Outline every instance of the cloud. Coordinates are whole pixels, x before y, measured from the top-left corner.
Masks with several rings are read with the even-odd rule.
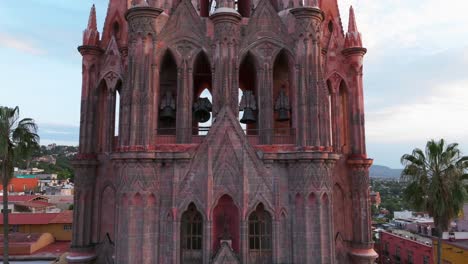
[[[426,95],[422,96],[414,102],[391,106],[377,110],[367,112],[367,122],[366,127],[368,140],[381,143],[414,142],[422,139],[443,138],[464,142],[468,142],[468,127],[466,124],[466,118],[468,115],[468,79],[463,79],[450,82],[436,84],[430,89]]]
[[[348,12],[348,8],[351,4],[354,6],[359,29],[362,33],[365,45],[370,51],[369,56],[385,55],[395,50],[410,49],[414,51],[414,55],[421,54],[429,54],[449,48],[455,47],[461,43],[468,43],[468,22],[468,18],[465,11],[468,7],[468,2],[464,0],[452,0],[448,1],[432,0],[398,0],[386,1],[364,0],[341,0],[339,4],[344,23],[347,24]],[[452,41],[457,38],[459,41]]]
[[[0,46],[3,46],[9,48],[14,49],[21,52],[33,55],[42,55],[46,54],[46,51],[35,46],[32,42],[13,36],[4,33],[0,33]]]

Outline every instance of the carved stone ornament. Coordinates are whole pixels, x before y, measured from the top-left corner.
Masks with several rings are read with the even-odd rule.
[[[213,264],[238,264],[242,263],[240,261],[236,255],[227,243],[222,243],[217,253],[213,259]]]

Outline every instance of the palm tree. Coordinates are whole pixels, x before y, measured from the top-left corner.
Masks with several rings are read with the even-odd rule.
[[[14,160],[27,157],[32,151],[34,149],[38,147],[39,136],[37,134],[37,126],[33,120],[29,118],[19,120],[19,107],[12,108],[4,107],[0,107],[0,160],[2,177],[3,193],[3,210],[4,246],[3,263],[8,263],[8,233],[9,229],[8,222],[8,192],[7,188],[9,181],[13,175]]]
[[[467,195],[463,180],[467,178],[466,171],[468,167],[468,157],[462,155],[456,143],[446,145],[443,139],[439,141],[432,140],[427,142],[425,152],[418,148],[414,149],[412,154],[406,154],[401,157],[401,163],[405,166],[401,175],[402,180],[406,181],[408,184],[403,193],[404,198],[417,210],[423,210],[428,212],[434,219],[435,228],[437,229],[438,241],[437,253],[438,259],[438,264],[441,264],[441,241],[443,232],[448,230],[451,220],[458,215],[463,206],[464,201]]]

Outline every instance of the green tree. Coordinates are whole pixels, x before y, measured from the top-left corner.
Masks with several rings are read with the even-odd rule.
[[[19,108],[0,107],[0,156],[3,190],[3,208],[4,246],[3,263],[8,263],[8,242],[9,244],[8,233],[9,229],[8,222],[8,184],[13,175],[13,168],[15,161],[26,159],[32,154],[35,149],[39,147],[39,137],[37,134],[37,126],[31,118],[19,119]]]
[[[402,180],[406,181],[408,184],[403,193],[405,200],[417,210],[426,210],[434,219],[434,223],[437,230],[438,239],[437,256],[438,256],[437,263],[441,264],[441,243],[442,233],[448,230],[451,220],[458,215],[463,206],[463,202],[467,195],[465,187],[463,185],[463,180],[467,178],[466,171],[468,167],[468,156],[462,156],[457,143],[446,145],[443,139],[439,141],[432,140],[427,142],[425,151],[418,148],[414,149],[412,154],[406,154],[401,157],[401,162],[405,167],[401,175]]]

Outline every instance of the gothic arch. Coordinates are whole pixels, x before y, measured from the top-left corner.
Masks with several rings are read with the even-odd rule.
[[[163,63],[166,56],[171,56],[175,63],[178,69],[179,68],[180,68],[182,64],[182,59],[172,46],[168,45],[163,45],[165,46],[159,47],[159,51],[157,52],[156,59],[156,63],[159,67],[159,71],[161,72],[162,68],[162,63]]]
[[[265,211],[269,213],[272,218],[273,221],[277,219],[277,214],[276,214],[274,209],[266,199],[260,195],[255,197],[255,201],[252,203],[251,204],[246,212],[246,215],[244,216],[244,220],[248,221],[248,219],[251,213],[255,211],[260,204],[262,204]]]
[[[178,221],[180,222],[182,218],[182,214],[188,210],[190,205],[192,204],[196,207],[197,211],[201,214],[203,221],[207,221],[208,219],[207,217],[205,208],[200,201],[196,198],[195,198],[191,200],[183,200],[180,204],[177,211],[178,211],[174,218]]]
[[[234,205],[240,210],[241,207],[238,202],[234,199],[232,195],[226,192],[221,192],[223,193],[219,193],[214,200],[214,201],[211,206],[207,220],[212,221],[213,212],[214,208],[218,205],[219,201],[223,196],[227,196],[231,197],[232,200]]]

